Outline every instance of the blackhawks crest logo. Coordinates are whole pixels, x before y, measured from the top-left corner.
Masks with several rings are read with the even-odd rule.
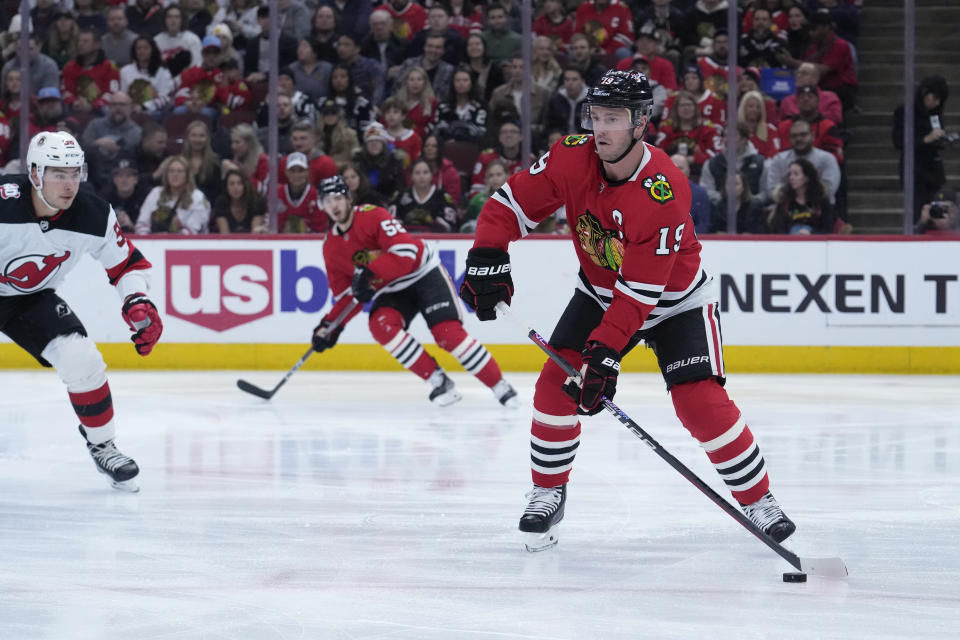
[[[377,250],[362,249],[355,252],[352,257],[353,264],[357,266],[364,266],[368,265],[382,253]]]
[[[663,204],[675,198],[672,187],[664,174],[657,173],[652,177],[646,177],[642,183],[648,194],[656,203]]]
[[[575,230],[578,243],[582,249],[596,265],[612,271],[619,271],[623,258],[623,245],[616,231],[603,228],[597,217],[588,212],[578,217]]]
[[[561,142],[562,146],[571,147],[579,146],[585,144],[589,140],[589,136],[584,134],[577,134],[573,135],[569,135],[563,138]]]

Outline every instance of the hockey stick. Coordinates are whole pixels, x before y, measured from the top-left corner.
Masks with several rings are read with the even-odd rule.
[[[258,387],[242,379],[237,380],[237,387],[241,390],[257,396],[266,400],[270,400],[295,372],[299,370],[306,361],[315,351],[312,346],[284,376],[281,380],[272,390],[268,391]],[[361,303],[354,299],[353,303],[343,310],[326,329],[328,334],[338,328],[344,320],[355,307]]]
[[[665,449],[651,436],[610,400],[603,396],[604,406],[625,426],[665,461],[718,506],[756,537],[795,568],[803,572],[828,577],[843,578],[849,574],[841,558],[801,558],[765,534],[737,508],[732,505]],[[508,317],[526,330],[529,338],[572,378],[581,381],[581,374],[561,356],[553,351],[545,339],[535,330],[525,325],[510,309],[505,303],[500,302],[495,306],[501,317]]]

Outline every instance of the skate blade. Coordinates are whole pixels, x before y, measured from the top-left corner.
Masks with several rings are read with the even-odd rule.
[[[432,402],[436,405],[442,407],[449,406],[461,400],[462,396],[458,391],[452,390],[433,399]]]
[[[535,533],[529,532],[524,534],[525,539],[524,544],[526,551],[533,553],[547,550],[556,546],[559,540],[558,531],[558,526],[554,525],[551,529],[546,532],[540,533]]]
[[[520,408],[521,404],[518,396],[514,396],[501,403],[502,406],[509,409],[516,409]]]
[[[111,480],[111,486],[117,490],[129,493],[139,493],[140,489],[135,479],[130,479],[125,481],[119,481]]]

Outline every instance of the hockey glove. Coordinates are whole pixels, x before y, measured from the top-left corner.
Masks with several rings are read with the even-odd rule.
[[[356,267],[354,271],[351,287],[351,293],[355,299],[364,304],[370,301],[374,297],[376,290],[372,282],[374,275],[372,271],[365,267]]]
[[[474,310],[481,321],[492,320],[496,318],[495,304],[502,301],[509,305],[514,292],[509,255],[503,250],[492,248],[474,248],[469,251],[466,262],[466,273],[459,292],[460,296],[469,307]]]
[[[335,345],[343,329],[342,325],[331,331],[330,326],[334,320],[326,317],[315,327],[312,339],[312,343],[315,351],[319,353],[331,348]]]
[[[134,334],[131,338],[138,353],[142,356],[148,355],[160,338],[163,327],[161,319],[156,306],[143,293],[135,293],[126,297],[122,309],[122,316]]]
[[[594,415],[600,412],[604,406],[602,400],[603,396],[612,401],[616,391],[617,377],[620,371],[620,356],[619,352],[596,341],[588,342],[582,353],[583,365],[581,369],[581,385],[570,377],[562,389],[578,403],[577,413],[581,415]]]

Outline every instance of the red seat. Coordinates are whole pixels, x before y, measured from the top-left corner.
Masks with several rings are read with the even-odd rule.
[[[243,106],[245,111],[251,111],[255,113],[265,101],[268,90],[268,83],[264,82],[258,83],[250,83],[249,86],[251,93],[251,100]]]
[[[449,140],[443,144],[443,156],[450,160],[461,175],[467,177],[472,176],[475,163],[480,151],[479,146],[475,143],[468,141]]]

